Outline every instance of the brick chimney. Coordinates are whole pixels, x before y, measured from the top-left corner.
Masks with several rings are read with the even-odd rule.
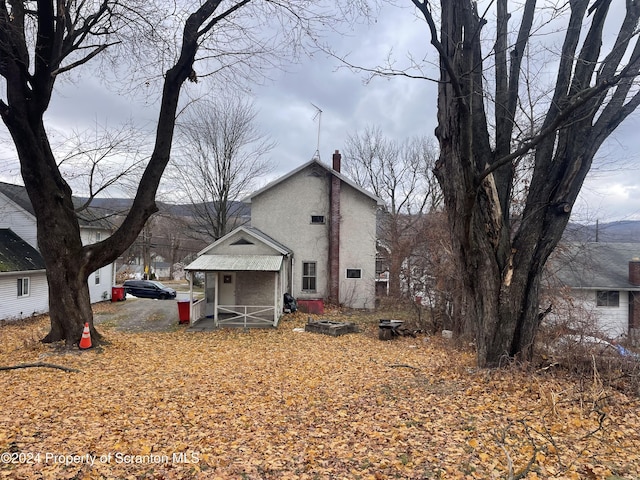
[[[340,265],[339,259],[340,247],[340,194],[341,180],[335,175],[331,175],[330,200],[330,217],[329,240],[329,301],[335,305],[339,305]],[[332,157],[333,170],[339,173],[341,166],[341,154],[336,149]]]
[[[629,262],[628,266],[629,272],[629,283],[636,286],[640,286],[640,258],[635,257]]]
[[[335,150],[335,151],[332,157],[333,166],[333,170],[337,172],[341,172],[341,155],[339,152],[339,150]]]

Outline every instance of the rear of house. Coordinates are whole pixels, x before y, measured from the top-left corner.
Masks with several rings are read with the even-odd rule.
[[[333,159],[333,169],[314,159],[250,196],[248,200],[251,204],[251,225],[290,248],[293,253],[291,283],[291,294],[303,303],[309,300],[320,300],[353,308],[375,308],[376,212],[379,202],[377,198],[356,185],[340,173],[340,154],[336,152]]]

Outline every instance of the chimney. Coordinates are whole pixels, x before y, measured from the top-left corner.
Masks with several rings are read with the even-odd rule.
[[[339,257],[340,251],[340,193],[341,181],[337,175],[331,175],[330,194],[329,204],[330,212],[329,245],[329,301],[335,305],[339,305],[340,297],[340,261]],[[333,155],[333,171],[340,172],[341,155],[337,149]]]
[[[636,286],[640,286],[640,257],[634,257],[629,263],[628,267],[629,269],[629,283]]]
[[[341,155],[339,152],[339,150],[335,150],[335,151],[332,157],[333,163],[333,170],[339,173],[340,173],[341,169]]]

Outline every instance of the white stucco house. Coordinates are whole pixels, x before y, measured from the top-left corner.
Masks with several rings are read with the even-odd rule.
[[[193,274],[200,272],[205,274],[206,310],[201,307],[192,310],[192,318],[197,320],[201,315],[212,316],[218,323],[223,313],[230,314],[229,302],[236,302],[238,308],[232,311],[241,318],[243,308],[253,305],[263,308],[270,304],[267,320],[275,326],[283,308],[283,296],[286,292],[296,298],[299,309],[321,314],[325,304],[341,305],[348,308],[371,309],[375,307],[376,253],[376,211],[382,203],[377,197],[358,186],[340,173],[341,155],[336,150],[331,167],[314,159],[283,176],[247,197],[245,201],[251,205],[251,227],[240,227],[203,250],[185,270]],[[249,291],[254,292],[249,300]]]
[[[23,272],[0,272],[0,319],[15,318],[48,311],[48,291],[45,274],[42,269]],[[37,252],[38,251],[36,218],[26,190],[23,186],[0,182],[0,229],[9,229],[19,238]],[[110,225],[89,209],[79,215],[81,237],[84,244],[94,243],[102,240],[111,234]],[[110,264],[92,273],[88,280],[91,302],[94,303],[111,298],[111,287],[113,283],[114,265]],[[30,282],[29,294],[25,296],[23,291],[16,287],[15,274],[21,275],[25,282]],[[44,289],[40,287],[44,280]]]
[[[560,246],[549,267],[550,274],[558,281],[555,285],[569,289],[573,305],[582,310],[584,316],[591,316],[595,319],[597,330],[602,334],[612,339],[625,336],[635,339],[639,338],[640,328],[640,243],[612,243],[592,242],[565,244]]]

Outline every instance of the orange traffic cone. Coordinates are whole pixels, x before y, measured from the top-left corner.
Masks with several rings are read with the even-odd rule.
[[[80,339],[79,348],[82,349],[86,349],[91,348],[92,344],[91,342],[89,326],[88,322],[85,324],[81,340]]]

